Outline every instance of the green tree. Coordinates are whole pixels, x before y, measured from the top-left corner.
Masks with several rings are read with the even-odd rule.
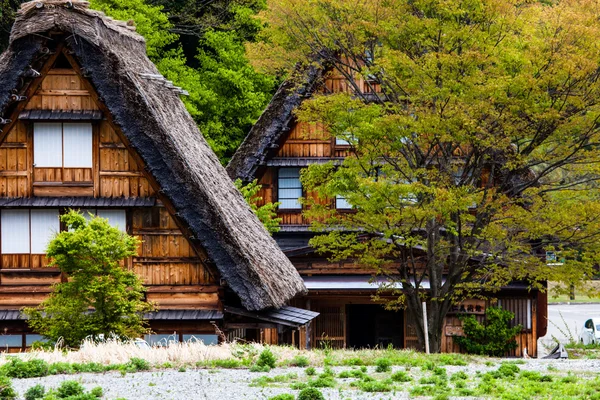
[[[261,187],[256,180],[244,186],[241,180],[238,179],[234,182],[236,187],[242,194],[254,213],[263,224],[269,233],[275,233],[279,231],[279,225],[281,221],[281,218],[277,218],[277,214],[276,210],[280,203],[266,203],[261,206],[257,205],[263,202],[263,198],[258,195]]]
[[[57,340],[62,337],[66,345],[76,347],[89,335],[96,337],[101,334],[107,337],[112,334],[121,337],[137,337],[147,332],[146,323],[143,319],[143,313],[152,310],[152,305],[144,301],[145,290],[139,277],[133,272],[123,266],[123,260],[137,253],[138,240],[109,225],[108,220],[97,217],[89,220],[75,211],[71,211],[60,218],[68,230],[58,234],[48,245],[47,255],[52,261],[51,265],[57,267],[69,277],[68,281],[53,285],[53,293],[37,307],[24,309],[24,313],[29,316],[28,324],[33,330],[52,340]]]
[[[330,206],[306,200],[316,230],[324,232],[310,242],[333,260],[352,258],[389,279],[390,284],[381,287],[396,295],[387,307],[406,307],[422,345],[425,341],[421,302],[427,301],[430,350],[440,351],[443,321],[453,304],[467,297],[491,296],[510,281],[526,281],[534,288],[543,289],[541,281],[567,279],[574,283],[591,276],[600,259],[600,200],[597,188],[600,153],[600,93],[597,9],[594,2],[584,0],[546,4],[505,0],[464,0],[452,2],[433,0],[368,0],[360,3],[337,0],[312,1],[272,0],[263,18],[268,24],[264,43],[253,47],[254,62],[276,69],[299,61],[319,63],[347,77],[353,90],[350,94],[320,95],[305,103],[296,116],[302,121],[325,124],[331,134],[351,142],[350,155],[339,165],[312,165],[302,177],[304,186],[322,198],[345,197],[356,212],[339,215]],[[564,263],[555,266],[545,262],[545,251],[559,251]],[[364,94],[361,89],[362,81],[381,85],[382,94]]]

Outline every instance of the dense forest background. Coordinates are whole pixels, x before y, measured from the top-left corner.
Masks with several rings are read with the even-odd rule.
[[[266,7],[266,0],[90,0],[91,7],[102,11],[116,19],[134,21],[138,32],[146,38],[149,56],[165,77],[189,92],[189,96],[182,98],[188,110],[195,120],[206,138],[223,163],[227,163],[272,96],[278,80],[276,76],[257,72],[249,63],[245,53],[245,44],[256,41],[261,30],[261,22],[254,16]],[[16,12],[23,0],[0,0],[0,52],[6,48],[11,28]]]

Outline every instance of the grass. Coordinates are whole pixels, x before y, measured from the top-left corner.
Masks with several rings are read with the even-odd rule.
[[[553,292],[558,288],[559,284],[555,282],[548,282],[548,301],[552,303],[554,302],[559,303],[600,303],[600,297],[594,296],[590,296],[583,290],[575,290],[575,299],[570,301],[570,296],[567,294],[561,294],[557,295]],[[600,280],[596,281],[589,281],[586,283],[586,287],[596,293],[600,293]]]

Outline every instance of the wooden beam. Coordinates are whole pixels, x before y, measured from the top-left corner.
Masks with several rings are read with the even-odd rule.
[[[147,293],[215,293],[219,291],[219,286],[213,285],[188,285],[182,286],[164,285],[159,286],[146,286]]]

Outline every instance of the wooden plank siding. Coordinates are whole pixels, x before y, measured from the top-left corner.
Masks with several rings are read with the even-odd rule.
[[[156,197],[155,189],[146,177],[140,158],[132,155],[108,118],[92,122],[92,168],[35,168],[33,157],[33,121],[15,121],[0,146],[0,197],[65,196],[86,196],[100,198]],[[207,255],[191,247],[189,241],[162,203],[158,202],[157,207],[132,209],[127,210],[129,232],[141,240],[137,255],[124,264],[137,273],[148,288],[147,299],[157,303],[160,308],[194,308],[221,309],[220,290],[213,270],[206,263]],[[47,268],[49,260],[42,254],[0,254],[0,307],[5,309],[39,304],[49,293],[51,284],[59,282],[64,278],[56,268]],[[53,68],[43,78],[40,85],[24,106],[24,110],[54,110],[59,111],[100,110],[98,97],[75,69]]]

